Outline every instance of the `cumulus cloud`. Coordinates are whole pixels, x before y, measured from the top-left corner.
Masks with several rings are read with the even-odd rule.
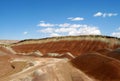
[[[100,12],[98,12],[94,14],[95,17],[102,16],[104,14]]]
[[[55,24],[47,23],[43,22],[45,21],[40,21],[40,23],[36,26],[45,27],[51,27],[55,26]]]
[[[65,33],[76,30],[76,28],[73,28],[69,27],[67,28],[59,28],[55,29],[55,32],[61,33]]]
[[[44,28],[46,29],[38,30],[38,32],[47,33],[52,33],[54,30],[54,28]]]
[[[62,36],[57,33],[51,33],[50,36],[51,37]]]
[[[81,17],[68,17],[70,18],[66,18],[72,21],[81,21],[85,19]]]
[[[113,32],[111,35],[115,37],[119,37],[120,39],[120,32]]]
[[[83,25],[77,24],[71,24],[70,27],[72,28],[76,28],[83,27]]]
[[[82,27],[77,30],[71,31],[70,31],[68,35],[100,35],[101,33],[101,32],[97,27],[93,27],[87,26],[89,27]]]
[[[120,38],[120,26],[119,28],[118,26],[117,31],[114,32],[110,35],[112,36]]]
[[[24,35],[28,34],[28,32],[24,31],[26,32],[23,32]]]
[[[71,25],[68,23],[62,23],[64,24],[60,24],[57,26],[62,27],[67,27]]]
[[[47,27],[46,29],[46,27],[42,29],[39,30],[39,32],[47,34],[46,33],[48,33],[48,34],[50,37],[53,36],[60,36],[75,35],[100,35],[101,33],[101,32],[98,27],[94,26],[90,26],[85,24],[73,24],[67,23],[64,23],[60,24],[56,24],[55,27],[50,28],[52,27]]]
[[[98,12],[94,14],[94,17],[108,17],[117,16],[119,14],[115,13],[106,13]]]

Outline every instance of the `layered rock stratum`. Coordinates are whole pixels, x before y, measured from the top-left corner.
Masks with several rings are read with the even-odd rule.
[[[0,81],[120,81],[120,39],[118,38],[106,36],[94,35],[84,35],[82,36],[74,36],[58,37],[39,39],[33,39],[18,41],[11,43],[2,43],[0,46]]]

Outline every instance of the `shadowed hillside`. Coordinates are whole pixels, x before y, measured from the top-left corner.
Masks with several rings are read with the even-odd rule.
[[[101,81],[119,81],[120,79],[120,67],[119,69],[120,65],[120,61],[115,60],[115,59],[104,56],[97,53],[89,53],[87,54],[86,54],[79,56],[71,61],[73,65],[84,72],[91,77],[93,77]]]

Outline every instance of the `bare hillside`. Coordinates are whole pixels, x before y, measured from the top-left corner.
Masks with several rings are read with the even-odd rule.
[[[9,41],[8,43],[4,41],[0,47],[0,81],[120,81],[120,39],[112,37],[104,36],[92,35],[89,35],[85,36],[76,36],[58,37],[39,39],[32,39],[13,42],[12,40],[11,44]]]

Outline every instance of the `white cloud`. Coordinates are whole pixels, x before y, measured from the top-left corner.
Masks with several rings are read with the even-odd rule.
[[[96,27],[91,27],[87,26],[89,27],[82,27],[77,30],[71,31],[70,31],[68,35],[100,35],[101,34],[100,30]]]
[[[65,23],[61,24],[57,24],[55,26],[57,27],[54,27],[50,28],[52,27],[46,28],[42,28],[44,29],[39,30],[39,32],[44,33],[48,33],[50,37],[51,36],[60,36],[75,35],[100,35],[101,33],[101,32],[98,28],[98,27],[86,25],[87,24],[76,24]]]
[[[78,28],[81,27],[81,25],[80,24],[70,24],[70,23],[63,23],[63,24],[58,24],[59,27],[71,27],[72,28],[73,27],[73,28]],[[57,25],[56,25],[57,26]],[[83,25],[82,26],[83,26]]]
[[[58,33],[51,33],[50,36],[53,37],[60,36]]]
[[[108,17],[117,16],[119,14],[115,13],[106,13],[98,12],[94,14],[94,17]]]
[[[78,24],[73,24],[69,26],[72,28],[79,28],[81,26]]]
[[[72,17],[68,17],[70,18],[66,18],[72,21],[81,21],[85,19],[81,17],[74,17],[76,18]]]
[[[55,31],[55,32],[60,33],[65,33],[76,30],[76,28],[66,27],[68,28],[57,28]]]
[[[64,24],[60,24],[57,26],[62,27],[67,27],[71,25],[68,23],[62,23]]]
[[[111,35],[115,37],[119,37],[120,39],[120,32],[113,32]]]
[[[113,16],[117,16],[119,14],[115,13],[108,13],[109,18],[110,17]]]
[[[46,23],[43,21],[41,21],[40,24],[36,25],[42,27],[51,27],[55,26],[55,24],[47,23]]]
[[[24,31],[26,32],[23,32],[24,35],[28,34],[28,32]]]
[[[95,17],[104,15],[100,12],[96,12],[98,13],[94,14]]]
[[[71,24],[70,27],[73,28],[78,28],[83,27],[87,27],[87,25],[81,24]]]
[[[38,30],[38,32],[47,33],[52,33],[54,30],[54,28],[44,28],[46,29]]]
[[[114,32],[110,35],[116,37],[120,38],[120,27],[118,27],[115,32]]]

